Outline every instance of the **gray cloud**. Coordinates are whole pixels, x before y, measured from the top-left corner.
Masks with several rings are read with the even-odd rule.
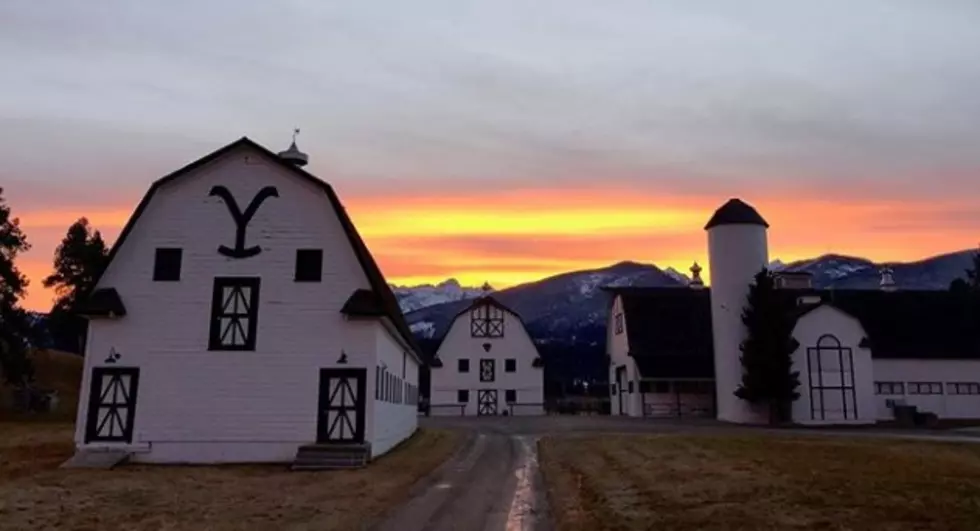
[[[876,184],[906,191],[978,195],[980,116],[980,4],[969,1],[920,2],[911,0],[702,2],[620,0],[606,3],[583,0],[470,2],[455,0],[407,2],[166,2],[9,0],[0,5],[0,70],[7,74],[0,106],[0,151],[9,172],[21,179],[102,184],[129,178],[140,183],[245,133],[275,149],[284,144],[293,125],[303,127],[301,145],[312,154],[315,172],[348,188],[459,184],[464,188],[532,182],[555,186],[575,181],[624,180],[642,187],[725,193],[761,186],[851,187],[872,191]],[[37,162],[44,150],[75,154]]]

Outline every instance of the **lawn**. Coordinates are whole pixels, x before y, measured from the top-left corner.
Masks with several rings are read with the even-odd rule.
[[[888,440],[755,436],[608,435],[599,437],[545,438],[540,443],[541,464],[557,529],[564,531],[585,531],[659,529],[675,531],[782,530],[812,529],[877,531],[934,530],[980,531],[980,445],[909,442]]]
[[[458,445],[459,435],[446,431],[422,430],[398,449],[360,470],[319,472],[289,472],[284,465],[228,466],[215,467],[127,465],[106,471],[56,468],[72,454],[71,427],[65,424],[14,422],[0,422],[0,527],[5,531],[24,529],[155,530],[207,529],[217,531],[242,530],[343,530],[358,529],[409,496],[409,487],[448,458]]]

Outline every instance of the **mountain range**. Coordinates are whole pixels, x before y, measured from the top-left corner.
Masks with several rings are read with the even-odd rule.
[[[599,346],[604,339],[608,297],[600,288],[604,286],[685,286],[690,277],[671,268],[661,269],[654,265],[625,261],[603,268],[565,273],[494,292],[495,297],[521,315],[534,339],[540,344],[570,343],[590,347]],[[815,288],[878,289],[883,267],[891,268],[897,289],[947,289],[954,279],[964,277],[966,268],[971,267],[974,250],[963,250],[913,262],[876,263],[863,258],[830,253],[816,258],[785,263],[774,260],[769,269],[785,271],[803,271],[811,273]],[[395,292],[413,332],[422,339],[441,338],[453,316],[466,307],[469,299],[479,296],[482,291],[477,288],[464,288],[452,279],[436,286],[396,287]]]

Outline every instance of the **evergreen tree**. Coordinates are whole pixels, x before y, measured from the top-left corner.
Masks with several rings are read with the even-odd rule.
[[[87,219],[82,217],[69,227],[66,235],[55,251],[54,260],[54,271],[42,281],[45,288],[54,288],[57,299],[49,315],[48,326],[52,335],[60,346],[66,343],[70,346],[65,350],[75,350],[80,348],[80,341],[86,327],[85,320],[74,313],[80,297],[94,289],[94,285],[107,263],[108,250],[100,232],[91,228]]]
[[[980,250],[979,250],[972,255],[972,267],[966,269],[967,280],[966,281],[971,291],[976,292],[980,292]]]
[[[30,250],[30,245],[20,227],[18,219],[11,216],[11,210],[4,200],[2,187],[0,187],[0,371],[5,382],[24,388],[28,387],[33,379],[33,368],[28,355],[29,344],[34,335],[27,312],[20,307],[20,300],[25,295],[28,282],[25,276],[19,272],[14,262],[18,254]]]
[[[770,423],[789,420],[792,402],[799,398],[799,371],[792,371],[792,354],[799,345],[792,336],[794,321],[788,308],[782,303],[776,290],[773,274],[764,267],[756,276],[747,298],[747,305],[742,314],[742,321],[747,329],[747,336],[740,346],[742,353],[740,358],[743,369],[742,382],[735,392],[736,396],[753,404],[764,404],[768,406]]]

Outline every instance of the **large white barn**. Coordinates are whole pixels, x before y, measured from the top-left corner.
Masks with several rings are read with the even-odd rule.
[[[793,337],[799,345],[793,355],[793,371],[799,371],[799,399],[792,404],[793,421],[803,424],[866,424],[929,412],[941,419],[980,419],[980,329],[962,297],[947,291],[896,290],[886,268],[879,290],[813,290],[808,275],[790,271],[776,275],[776,284],[795,323]],[[607,339],[612,414],[617,415],[667,417],[710,416],[736,423],[766,422],[766,414],[733,395],[741,380],[740,345],[746,334],[741,318],[752,277],[768,264],[767,223],[750,205],[734,198],[717,210],[707,225],[711,288],[705,288],[695,263],[693,283],[685,288],[613,288]]]
[[[543,366],[539,353],[519,315],[489,295],[483,295],[455,316],[437,349],[430,376],[430,415],[535,415],[544,413],[544,387]]]
[[[109,450],[125,451],[133,461],[161,463],[286,462],[311,468],[340,461],[359,464],[389,451],[416,430],[420,357],[417,348],[387,283],[331,186],[302,169],[307,157],[294,147],[277,154],[244,137],[154,182],[111,249],[108,266],[82,308],[89,321],[75,439],[79,453]]]

